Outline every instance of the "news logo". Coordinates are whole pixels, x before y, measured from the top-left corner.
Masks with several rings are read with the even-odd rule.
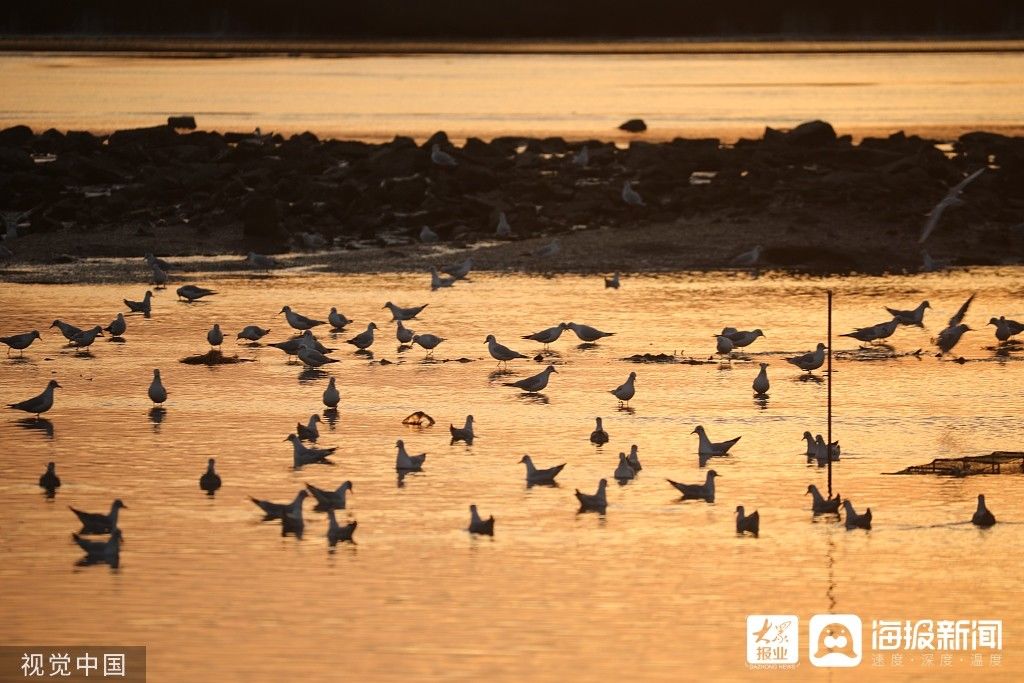
[[[857,667],[863,659],[863,636],[861,619],[855,614],[819,614],[811,617],[808,629],[808,647],[810,663],[817,667]]]

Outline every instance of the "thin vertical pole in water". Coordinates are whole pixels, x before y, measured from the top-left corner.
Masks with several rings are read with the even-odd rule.
[[[831,456],[832,430],[832,304],[833,294],[832,290],[827,290],[827,297],[828,306],[827,317],[827,429],[826,450],[828,474],[828,498],[832,498],[832,460]]]

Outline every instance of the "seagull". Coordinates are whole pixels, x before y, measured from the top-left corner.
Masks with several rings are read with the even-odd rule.
[[[451,288],[455,283],[458,278],[450,277],[443,277],[439,275],[436,267],[432,266],[430,267],[431,279],[431,290],[435,291],[442,288]]]
[[[812,495],[812,510],[814,514],[821,514],[828,513],[837,514],[839,510],[842,500],[838,493],[834,497],[827,499],[822,496],[816,485],[812,484],[808,486],[806,494]]]
[[[441,149],[439,144],[436,143],[432,145],[431,152],[431,160],[435,165],[443,167],[456,167],[458,163],[453,156]]]
[[[976,293],[972,293],[968,299],[964,302],[958,310],[949,320],[949,326],[953,326],[961,324],[966,314],[976,295]]]
[[[638,457],[638,448],[635,444],[631,446],[630,452],[627,457],[627,461],[634,471],[638,472],[643,469]]]
[[[73,341],[74,337],[81,333],[83,330],[75,326],[58,319],[53,321],[50,327],[51,329],[56,326],[68,342]]]
[[[396,329],[396,339],[401,344],[409,344],[415,335],[415,333],[412,329],[404,327],[402,321],[398,319]]]
[[[585,494],[576,488],[575,495],[580,504],[580,511],[595,511],[603,514],[606,510],[607,506],[606,492],[607,480],[602,478],[599,482],[597,491],[593,494]]]
[[[802,438],[807,442],[806,454],[808,458],[815,457],[816,453],[816,444],[814,436],[808,431],[805,431]]]
[[[326,239],[321,234],[313,232],[299,232],[298,235],[300,241],[305,249],[314,251],[324,249],[328,244]]]
[[[767,372],[768,363],[761,362],[763,363],[759,363],[760,369],[753,382],[752,387],[755,394],[760,396],[767,395],[770,388],[770,384]]]
[[[303,466],[314,463],[329,464],[334,464],[327,458],[337,450],[337,447],[323,448],[313,448],[305,446],[297,435],[291,434],[284,439],[291,442],[293,447],[293,468],[298,469]]]
[[[222,345],[224,338],[223,334],[218,323],[215,323],[211,329],[207,332],[207,339],[211,347],[219,347]]]
[[[258,269],[269,269],[274,268],[278,265],[276,259],[269,256],[260,254],[250,251],[244,260],[251,267]]]
[[[930,304],[926,299],[914,309],[910,310],[901,310],[885,307],[886,310],[902,325],[911,325],[923,327],[923,318],[925,309],[930,308]]]
[[[337,359],[331,358],[313,348],[303,345],[297,350],[297,357],[306,365],[313,368],[318,368],[327,364],[341,362]]]
[[[442,272],[443,272],[451,276],[456,280],[465,279],[471,271],[473,267],[473,261],[472,257],[467,257],[463,262],[442,268]]]
[[[148,395],[154,404],[160,404],[166,401],[167,397],[167,392],[161,381],[160,369],[153,369],[153,378],[148,390]]]
[[[539,258],[549,258],[558,254],[561,249],[560,240],[556,238],[549,243],[533,252],[532,255]]]
[[[636,377],[636,373],[631,371],[625,383],[609,391],[619,400],[620,404],[624,403],[628,404],[629,400],[633,398],[635,394],[635,389],[634,384]]]
[[[586,168],[589,163],[589,152],[588,148],[585,144],[572,158],[571,164],[580,168]]]
[[[737,437],[733,439],[722,442],[715,443],[710,441],[703,426],[698,425],[690,434],[696,433],[699,438],[698,454],[702,456],[726,456],[728,452],[742,437]]]
[[[579,339],[587,343],[593,343],[605,337],[613,336],[616,333],[608,332],[604,332],[590,326],[571,322],[567,324],[567,328],[573,330]]]
[[[370,322],[365,331],[346,341],[346,343],[352,344],[361,350],[366,350],[373,344],[374,338],[373,331],[378,329],[374,322]]]
[[[757,265],[761,258],[762,245],[757,245],[750,250],[742,253],[731,259],[730,264],[731,265],[739,267],[752,267]]]
[[[620,277],[618,272],[615,272],[611,278],[605,277],[604,280],[605,288],[609,288],[620,289]]]
[[[493,514],[487,520],[483,520],[480,516],[476,505],[473,504],[469,506],[471,517],[468,529],[471,534],[476,534],[493,536],[494,520]]]
[[[595,444],[600,445],[607,443],[609,440],[609,435],[603,428],[602,417],[595,417],[595,428],[590,437],[590,441]]]
[[[430,304],[426,304],[416,307],[402,308],[395,305],[389,301],[382,307],[389,309],[393,316],[392,321],[399,321],[397,320],[405,321],[412,320]]]
[[[400,472],[415,471],[420,471],[424,462],[426,457],[426,453],[422,453],[411,457],[407,454],[403,439],[396,442],[397,453],[396,460],[396,470]]]
[[[563,322],[557,325],[532,334],[523,336],[523,339],[531,340],[543,343],[545,347],[549,344],[557,340],[561,335],[563,330],[569,329],[569,325]]]
[[[631,182],[626,180],[622,188],[621,195],[623,200],[627,205],[634,206],[646,206],[644,201],[640,195],[633,189]]]
[[[340,402],[340,394],[336,387],[336,379],[332,376],[329,380],[327,388],[323,391],[322,401],[325,406],[329,408],[336,408]]]
[[[534,464],[531,457],[527,454],[521,458],[520,463],[525,464],[526,470],[526,479],[527,485],[544,484],[554,484],[555,479],[565,466],[565,463],[546,469],[537,469]]]
[[[437,233],[432,230],[429,226],[423,226],[419,234],[419,240],[425,244],[433,244],[439,242],[439,237]]]
[[[957,324],[951,325],[943,330],[938,334],[935,342],[940,350],[940,356],[952,350],[957,344],[965,332],[973,330],[965,324]]]
[[[735,513],[736,515],[736,533],[741,535],[745,532],[750,532],[757,538],[759,535],[759,512],[755,510],[749,516],[745,514],[744,506],[741,505],[736,507]]]
[[[613,478],[622,483],[632,479],[636,476],[636,471],[631,466],[625,453],[620,451],[619,458],[619,462],[613,474]]]
[[[815,351],[792,357],[786,358],[786,362],[796,366],[802,370],[812,372],[824,365],[826,345],[822,343],[818,343]]]
[[[304,499],[310,494],[304,489],[299,491],[294,500],[289,503],[281,504],[259,499],[249,496],[250,500],[264,512],[265,516],[263,521],[268,521],[276,519],[281,519],[290,509],[301,508]]]
[[[857,328],[852,332],[839,335],[853,338],[865,343],[870,343],[874,341],[886,339],[892,335],[900,324],[899,319],[894,318],[890,321],[867,327]]]
[[[211,496],[221,487],[221,479],[215,470],[215,458],[209,458],[207,468],[204,474],[199,478],[199,487]]]
[[[715,470],[709,470],[706,475],[706,479],[704,484],[687,484],[675,482],[669,479],[667,481],[681,493],[683,499],[702,499],[710,503],[714,503],[715,493],[714,479],[719,476]]]
[[[189,304],[206,296],[216,295],[216,291],[190,284],[177,288],[176,293],[180,299],[185,299]]]
[[[843,507],[846,515],[845,524],[846,529],[860,528],[869,530],[871,529],[872,513],[869,507],[863,514],[857,514],[850,500],[847,499],[843,501]]]
[[[551,373],[558,373],[553,365],[549,365],[544,370],[537,374],[523,379],[516,382],[504,383],[505,386],[511,386],[519,388],[523,391],[529,393],[536,393],[542,391],[546,388]]]
[[[40,476],[38,485],[51,493],[61,486],[61,482],[55,471],[55,463],[51,461],[47,465],[45,473]]]
[[[342,330],[353,321],[347,318],[345,315],[338,312],[336,307],[332,307],[328,316],[328,321],[332,327],[332,330],[336,330],[338,331]]]
[[[8,407],[14,409],[34,414],[38,417],[52,408],[54,401],[54,389],[63,387],[55,380],[51,379],[41,394],[26,400],[16,403],[8,404]]]
[[[285,314],[287,322],[292,328],[300,331],[304,331],[320,325],[327,324],[323,321],[315,320],[294,312],[291,308],[292,307],[285,305],[278,314]]]
[[[287,509],[281,517],[282,526],[281,531],[282,537],[290,533],[301,539],[304,532],[304,528],[303,509],[301,504]]]
[[[841,449],[838,442],[834,442],[826,446],[824,439],[819,433],[815,438],[815,451],[814,456],[820,466],[824,466],[829,460],[834,461],[839,461]]]
[[[491,357],[498,361],[498,364],[505,363],[515,359],[524,359],[528,357],[497,342],[494,334],[489,334],[485,340],[488,345],[488,350]]]
[[[78,532],[81,534],[106,534],[110,533],[117,528],[118,514],[121,508],[128,508],[119,498],[113,501],[110,512],[108,514],[84,512],[69,506],[69,509],[78,517],[82,524],[82,529]]]
[[[169,273],[173,269],[173,265],[162,259],[157,257],[152,253],[146,253],[144,257],[147,264],[152,268],[158,268]]]
[[[734,345],[732,341],[728,336],[720,335],[716,335],[716,353],[721,356],[730,356],[734,348]]]
[[[319,437],[319,432],[316,424],[321,421],[319,415],[313,414],[309,419],[307,425],[303,425],[302,423],[297,423],[296,432],[300,439],[316,442]]]
[[[307,330],[304,334],[281,342],[277,342],[269,343],[268,346],[279,349],[289,356],[296,356],[300,348],[313,348],[317,350],[324,349],[321,353],[328,352],[332,350],[322,346],[316,341],[311,332]]]
[[[152,283],[159,289],[164,288],[169,281],[169,275],[157,265],[153,265],[151,268],[152,274],[151,279]]]
[[[114,528],[109,539],[104,541],[93,541],[81,538],[78,534],[72,533],[73,541],[86,553],[86,557],[81,560],[79,564],[105,563],[114,568],[119,567],[119,550],[123,532]]]
[[[474,419],[472,415],[467,415],[463,428],[457,428],[450,424],[451,439],[450,444],[462,441],[469,445],[473,445],[474,436],[473,425]]]
[[[113,338],[117,338],[121,337],[125,334],[127,327],[123,313],[119,312],[116,317],[105,329],[105,331],[109,332]]]
[[[249,325],[237,334],[236,339],[245,339],[254,342],[258,341],[269,333],[271,329],[263,329],[256,325]]]
[[[1013,320],[1006,319],[1004,315],[998,318],[992,317],[988,324],[996,326],[995,335],[998,341],[1002,342],[1006,342],[1012,337],[1024,332],[1024,324]],[[38,335],[38,332],[33,333]]]
[[[427,333],[425,334],[417,334],[412,337],[411,343],[420,345],[423,348],[427,350],[427,356],[430,356],[436,347],[446,339],[432,334]]]
[[[990,527],[996,524],[996,520],[992,512],[987,509],[984,494],[979,494],[977,508],[971,520],[974,525],[981,527]]]
[[[123,299],[124,304],[128,307],[129,311],[135,313],[143,313],[146,318],[150,317],[151,313],[151,304],[152,292],[147,289],[142,301],[134,301]]]
[[[506,215],[503,210],[499,215],[498,221],[495,232],[495,235],[500,238],[506,239],[511,236],[512,231]]]
[[[749,331],[740,331],[733,328],[724,328],[721,335],[729,338],[734,348],[741,348],[746,347],[753,343],[757,338],[766,336],[760,328]]]
[[[358,524],[356,519],[344,526],[340,526],[337,522],[333,508],[327,511],[329,522],[327,536],[330,547],[334,547],[338,542],[353,542],[353,536]]]
[[[332,491],[321,489],[308,483],[305,484],[306,488],[317,502],[316,511],[341,510],[346,509],[346,492],[353,491],[353,486],[351,481],[345,480],[336,490]]]
[[[924,243],[936,227],[946,209],[953,206],[959,206],[964,203],[960,196],[967,186],[975,180],[985,171],[985,167],[982,167],[965,178],[959,183],[950,189],[946,195],[935,206],[928,215],[928,219],[923,228],[918,243]]]
[[[100,326],[96,326],[88,330],[83,331],[78,334],[72,339],[72,343],[78,348],[87,348],[93,344],[97,336],[102,336],[102,329]]]
[[[19,355],[22,355],[24,349],[28,348],[32,344],[35,339],[41,339],[40,331],[34,330],[33,331],[14,335],[6,337],[0,337],[0,341],[9,347],[7,354],[9,357],[11,349],[19,350]]]

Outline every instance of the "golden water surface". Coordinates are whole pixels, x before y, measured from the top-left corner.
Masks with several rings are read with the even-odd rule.
[[[101,131],[163,123],[169,114],[194,114],[202,129],[293,133],[309,130],[321,136],[386,140],[400,134],[424,138],[442,129],[455,138],[515,135],[611,138],[624,119],[641,116],[651,126],[646,139],[709,135],[727,138],[761,135],[765,125],[784,127],[815,118],[828,120],[841,132],[882,135],[899,129],[953,137],[966,130],[991,129],[1020,133],[1024,128],[1024,52],[979,43],[977,52],[912,52],[929,44],[894,45],[892,52],[818,52],[633,54],[609,52],[594,54],[360,54],[315,58],[268,56],[227,59],[120,54],[0,53],[0,126],[27,124],[41,131],[49,127]]]
[[[1018,474],[951,479],[881,474],[938,457],[1021,449],[1024,373],[1020,350],[997,356],[989,316],[1023,317],[1024,270],[1006,267],[943,275],[810,279],[770,274],[758,279],[725,274],[624,277],[621,290],[605,290],[599,278],[475,274],[452,289],[430,293],[424,274],[356,276],[283,271],[271,277],[197,275],[220,293],[193,306],[177,302],[171,289],[156,293],[151,320],[130,315],[124,344],[99,339],[88,356],[75,353],[48,324],[56,317],[83,326],[108,323],[146,285],[0,286],[0,334],[38,328],[45,334],[21,358],[0,358],[0,399],[5,404],[36,394],[52,376],[63,384],[48,418],[52,436],[9,409],[0,414],[0,643],[147,645],[151,681],[428,680],[802,680],[829,675],[833,680],[1020,679],[1024,674],[1020,564],[1024,543],[1024,479]],[[844,451],[834,470],[836,491],[874,512],[874,530],[847,531],[833,517],[811,518],[806,485],[825,487],[825,472],[805,462],[802,431],[825,431],[825,387],[781,360],[824,339],[826,288],[834,288],[836,332],[886,320],[883,304],[907,308],[929,298],[925,329],[901,327],[891,340],[898,353],[922,349],[971,291],[978,291],[957,363],[926,354],[878,360],[836,359],[834,432]],[[864,663],[854,670],[812,671],[806,657],[806,620],[816,612],[858,613],[870,642],[870,619],[1003,619],[1002,663],[973,669],[961,654],[947,668],[927,668],[909,652],[902,665]],[[247,323],[273,328],[267,340],[285,339],[284,304],[322,318],[333,304],[354,320],[352,334],[373,319],[380,327],[373,364],[342,342],[351,334],[320,336],[342,362],[311,373],[272,348],[225,344],[225,351],[256,361],[210,368],[180,364],[179,358],[206,351],[205,330],[218,321],[230,338]],[[282,537],[246,497],[289,501],[306,481],[330,489],[347,478],[355,484],[344,519],[358,519],[357,544],[327,548],[325,518],[306,505],[306,538]],[[497,375],[483,340],[487,334],[530,355],[541,349],[518,336],[570,319],[617,333],[594,347],[582,347],[569,332],[551,347],[558,371],[541,398],[501,385],[542,368],[533,360],[515,362],[510,375]],[[793,671],[751,672],[745,664],[745,616],[751,613],[795,614],[801,618],[801,664]],[[752,361],[770,362],[771,397],[761,405],[752,396],[755,363],[637,365],[622,358],[651,351],[707,359],[722,325],[763,328],[767,336],[750,347]],[[66,506],[104,512],[115,496],[124,499],[121,567],[75,567],[77,521]],[[336,378],[342,397],[339,420],[322,428],[321,445],[337,446],[336,465],[292,470],[287,433],[321,406],[328,375]],[[716,503],[682,501],[665,480],[702,481],[692,429],[702,423],[715,441],[742,435],[731,455],[711,462],[721,476]],[[399,353],[383,302],[430,305],[409,327],[448,338],[427,363],[420,348]],[[627,486],[610,485],[607,514],[578,514],[573,489],[593,491],[633,443],[645,469]],[[520,458],[526,452],[542,467],[567,462],[557,488],[526,488]],[[427,454],[424,471],[396,485],[394,440]],[[160,368],[170,396],[162,422],[152,421],[146,391],[153,368]],[[735,536],[733,510],[738,503],[761,512],[761,538]],[[225,486],[210,499],[196,485],[208,457],[216,457]],[[494,538],[467,535],[468,504],[497,519]],[[448,426],[469,414],[476,416],[475,445],[449,445]],[[984,532],[967,523],[981,491],[1001,523]],[[638,392],[627,413],[608,392],[636,370]],[[65,483],[52,501],[35,484],[50,459]],[[588,442],[594,416],[602,416],[612,441],[599,449]],[[433,428],[403,427],[401,419],[419,409],[438,419]],[[836,337],[836,350],[857,349],[856,341]]]

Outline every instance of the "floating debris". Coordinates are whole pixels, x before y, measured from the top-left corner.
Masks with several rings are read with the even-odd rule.
[[[919,348],[915,351],[907,352],[896,352],[893,347],[883,344],[870,347],[864,347],[854,350],[844,350],[836,351],[833,355],[834,359],[861,361],[887,360],[905,357],[912,357],[921,358],[924,354],[924,350]]]
[[[897,472],[884,473],[893,475],[912,474],[923,474],[960,477],[981,474],[1010,474],[1024,472],[1024,452],[1011,452],[997,451],[988,455],[976,456],[965,456],[958,458],[940,458],[933,460],[930,464],[912,466]]]
[[[683,364],[692,365],[717,365],[719,361],[711,358],[707,359],[698,359],[671,354],[661,353],[655,354],[646,353],[642,354],[637,354],[622,359],[623,361],[637,363]]]
[[[220,351],[212,349],[204,354],[190,356],[180,359],[181,363],[193,365],[205,365],[210,366],[228,364],[235,364],[245,362],[253,362],[255,359],[243,358],[236,355],[230,356],[226,356]]]
[[[417,411],[403,419],[402,423],[406,425],[419,426],[424,426],[424,422],[426,422],[426,427],[430,427],[435,424],[435,420],[423,411]]]

